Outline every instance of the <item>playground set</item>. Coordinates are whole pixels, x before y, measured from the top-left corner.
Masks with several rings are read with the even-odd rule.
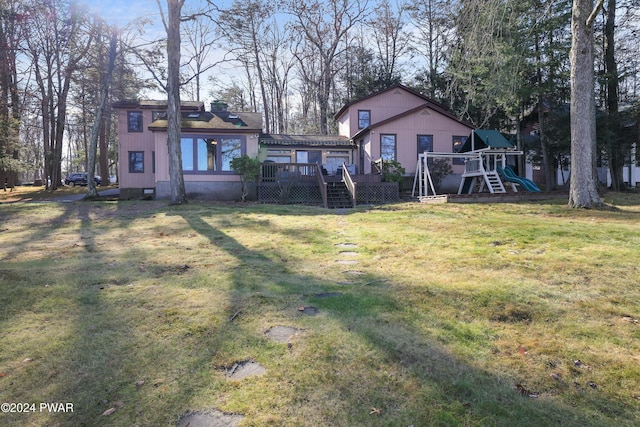
[[[459,158],[464,160],[465,167],[457,194],[471,194],[475,191],[479,193],[487,191],[492,194],[497,193],[506,193],[505,182],[509,184],[513,192],[518,192],[518,188],[531,192],[541,192],[540,188],[531,180],[518,176],[512,168],[507,163],[507,156],[519,156],[524,152],[515,150],[512,144],[504,138],[501,133],[495,130],[474,130],[457,153],[426,152],[419,154],[413,186],[413,196],[423,198],[439,197],[435,189],[429,168],[430,159],[439,158]]]

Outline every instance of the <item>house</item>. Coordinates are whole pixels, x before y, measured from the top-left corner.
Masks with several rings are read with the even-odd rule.
[[[260,113],[235,113],[227,111],[227,105],[221,102],[212,103],[210,111],[206,111],[202,102],[181,102],[181,141],[183,173],[186,193],[192,197],[200,196],[221,200],[233,200],[241,198],[241,177],[230,168],[231,159],[245,154],[251,157],[258,156],[258,142],[262,129],[262,117]],[[126,101],[114,104],[118,117],[119,155],[119,175],[120,197],[124,199],[146,197],[168,198],[170,194],[167,137],[167,101]]]
[[[441,105],[405,86],[398,84],[345,105],[335,116],[339,126],[339,135],[279,135],[262,133],[262,117],[260,113],[236,113],[228,111],[226,103],[215,101],[208,112],[202,102],[183,102],[181,106],[182,122],[181,140],[183,173],[188,197],[203,197],[220,200],[239,200],[241,193],[240,176],[229,168],[231,159],[243,155],[259,158],[263,164],[255,195],[261,202],[318,203],[325,206],[352,205],[358,203],[380,203],[398,198],[397,184],[383,182],[375,166],[383,159],[397,160],[405,169],[407,177],[412,177],[416,170],[419,154],[428,151],[452,152],[460,148],[472,129],[471,125],[458,119]],[[114,106],[118,113],[119,157],[119,181],[121,198],[169,197],[169,175],[168,171],[166,101],[137,101],[117,102]],[[451,179],[450,188],[456,189],[465,166],[453,164],[455,177]],[[331,204],[331,198],[342,200]]]
[[[359,173],[369,174],[374,171],[373,164],[381,158],[385,160],[396,160],[404,167],[407,175],[413,176],[416,170],[418,155],[424,151],[457,152],[473,129],[471,124],[460,120],[443,106],[423,95],[401,84],[397,84],[387,89],[346,104],[335,116],[339,126],[339,134],[349,137],[356,145],[357,157],[356,165]],[[458,174],[454,187],[459,183],[459,175],[464,171],[463,162],[453,162],[453,173]]]

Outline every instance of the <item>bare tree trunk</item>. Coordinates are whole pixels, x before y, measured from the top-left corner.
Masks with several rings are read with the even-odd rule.
[[[568,206],[576,208],[589,208],[603,205],[597,191],[594,161],[596,138],[594,89],[594,81],[593,22],[597,13],[604,0],[599,0],[598,6],[593,10],[593,0],[574,0],[572,18],[572,46],[570,55],[571,65],[571,177],[569,199]]]
[[[540,46],[540,36],[537,36],[535,43],[536,54],[537,82],[540,93],[538,100],[538,114],[539,132],[545,179],[545,189],[552,192],[555,188],[555,169],[550,157],[547,138],[545,134],[546,130],[545,115],[545,95],[543,87],[543,82]]]
[[[183,174],[180,138],[181,127],[180,92],[180,46],[181,42],[180,29],[180,17],[184,0],[167,0],[168,10],[168,19],[165,25],[167,32],[167,48],[168,70],[167,88],[168,102],[168,131],[167,140],[169,163],[170,189],[170,205],[177,205],[187,203],[186,193]]]
[[[618,94],[619,86],[619,81],[618,70],[615,55],[615,20],[617,3],[616,0],[608,0],[605,26],[604,31],[605,45],[605,65],[607,110],[609,118],[609,126],[613,128],[615,137],[607,143],[608,164],[611,175],[612,184],[611,186],[614,191],[621,191],[624,187],[624,180],[623,173],[625,152],[624,145],[619,136],[621,128],[619,113],[619,98]]]
[[[97,151],[98,139],[101,128],[103,128],[103,117],[106,107],[111,80],[115,67],[117,42],[118,38],[117,34],[114,30],[110,42],[109,59],[106,73],[101,90],[100,104],[96,114],[95,120],[92,129],[90,146],[87,158],[88,168],[87,172],[88,190],[85,198],[94,198],[98,196],[94,180],[95,172],[96,155]]]
[[[109,178],[108,155],[108,134],[107,130],[110,122],[109,118],[110,114],[109,115],[110,109],[108,104],[107,104],[103,113],[101,122],[99,140],[99,170],[102,178],[101,183],[102,187],[110,184]]]

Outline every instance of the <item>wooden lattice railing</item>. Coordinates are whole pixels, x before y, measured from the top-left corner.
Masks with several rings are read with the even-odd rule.
[[[258,186],[258,201],[265,203],[292,204],[307,204],[327,207],[327,179],[340,177],[324,177],[321,167],[317,164],[263,163],[261,167],[260,178]],[[381,182],[381,175],[350,175],[343,165],[342,178],[353,198],[353,207],[357,204],[378,204],[394,202],[399,200],[398,183]]]

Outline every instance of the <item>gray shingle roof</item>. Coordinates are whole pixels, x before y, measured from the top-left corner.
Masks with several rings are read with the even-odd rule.
[[[336,135],[295,135],[273,134],[265,134],[260,137],[260,143],[265,145],[282,146],[302,146],[325,147],[331,147],[352,148],[355,146],[349,138],[347,137]]]

